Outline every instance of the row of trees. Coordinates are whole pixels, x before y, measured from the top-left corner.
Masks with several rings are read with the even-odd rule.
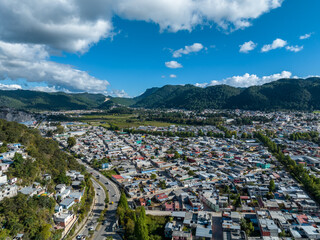
[[[165,217],[160,217],[146,216],[146,213],[144,207],[139,208],[135,211],[129,208],[128,204],[127,199],[124,193],[122,193],[120,198],[119,203],[117,210],[117,214],[119,217],[120,224],[124,227],[125,231],[125,239],[132,240],[159,240],[163,238],[164,226],[167,221]]]
[[[316,143],[319,143],[319,133],[314,131],[309,131],[311,132],[298,132],[290,134],[289,139],[295,141],[299,140],[303,140],[312,141]]]
[[[320,179],[313,175],[311,175],[309,171],[301,164],[296,164],[296,162],[295,161],[291,159],[289,155],[284,155],[280,146],[279,146],[275,143],[269,138],[261,132],[256,132],[255,135],[264,145],[268,147],[269,151],[284,165],[287,170],[298,182],[302,183],[306,191],[319,203],[320,203]]]

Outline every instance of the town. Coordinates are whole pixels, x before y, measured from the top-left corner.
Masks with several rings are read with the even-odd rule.
[[[306,170],[319,183],[320,148],[311,136],[319,136],[318,116],[314,113],[305,114],[299,113],[267,113],[250,111],[241,113],[247,116],[262,115],[271,120],[266,122],[257,121],[250,125],[234,125],[234,119],[225,119],[225,126],[203,126],[171,125],[167,127],[143,126],[113,131],[101,126],[88,124],[81,122],[60,122],[65,132],[52,136],[64,150],[68,145],[68,138],[77,139],[70,151],[84,163],[99,171],[96,177],[107,176],[118,188],[126,194],[130,208],[134,209],[143,206],[148,215],[170,217],[164,228],[164,237],[174,239],[277,239],[285,238],[304,239],[320,239],[320,229],[319,206],[314,197],[278,160],[270,150],[254,134],[258,131],[268,134],[274,143],[282,147],[282,152],[293,159],[295,164]],[[39,128],[44,135],[54,128],[50,122],[42,122]],[[179,136],[179,132],[193,132],[193,137]],[[173,136],[166,136],[169,131]]]

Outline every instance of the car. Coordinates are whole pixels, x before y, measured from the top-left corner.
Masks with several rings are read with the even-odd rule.
[[[111,204],[115,203],[113,202],[112,200]]]
[[[92,231],[94,231],[94,229],[95,228],[91,227],[87,230]]]
[[[86,239],[86,236],[84,235],[77,235],[76,239],[78,240],[82,240]]]
[[[107,224],[107,220],[104,220],[102,224],[104,225]]]
[[[96,194],[99,196],[102,194],[98,193]]]
[[[113,194],[113,197],[117,196],[115,195],[117,194]]]

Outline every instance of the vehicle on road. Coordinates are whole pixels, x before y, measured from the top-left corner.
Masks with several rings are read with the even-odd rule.
[[[112,204],[114,204],[113,200],[111,203]]]
[[[84,235],[77,235],[76,239],[78,240],[82,240],[86,239],[86,236]]]
[[[102,194],[98,193],[96,194],[99,196]]]
[[[94,231],[94,229],[95,228],[91,227],[87,230],[92,231]]]
[[[107,220],[104,220],[102,224],[104,225],[107,224]]]

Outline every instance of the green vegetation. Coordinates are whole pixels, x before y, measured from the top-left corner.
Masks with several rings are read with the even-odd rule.
[[[69,137],[67,140],[68,148],[71,148],[76,145],[76,139],[73,137]]]
[[[56,93],[50,93],[34,91],[22,90],[8,91],[0,90],[0,107],[7,107],[19,109],[38,110],[62,110],[85,109],[89,109],[98,108],[104,101],[106,97],[101,94],[90,94],[86,93],[74,94],[69,94],[60,92]]]
[[[113,106],[117,106],[114,112],[119,113],[131,113],[130,109],[124,107],[163,108],[176,108],[193,110],[210,109],[239,109],[262,110],[303,110],[312,111],[319,108],[320,102],[320,78],[314,77],[306,79],[283,79],[259,86],[254,86],[246,88],[237,88],[225,85],[220,85],[203,88],[188,84],[183,86],[177,85],[167,85],[160,88],[155,88],[147,89],[145,93],[135,98],[128,98],[108,97],[107,102],[105,96],[101,94],[91,94],[85,93],[77,94],[55,93],[48,93],[22,90],[8,91],[0,91],[0,106],[21,109],[44,110],[91,109],[109,109]],[[251,122],[246,120],[243,122],[236,121],[238,124]]]
[[[53,140],[42,138],[37,129],[29,129],[25,126],[14,122],[9,122],[4,120],[0,120],[0,141],[8,143],[20,143],[27,148],[26,150],[31,158],[24,159],[21,155],[17,154],[15,157],[16,162],[9,168],[8,177],[17,177],[21,179],[23,184],[29,184],[35,181],[42,183],[42,174],[50,174],[55,183],[59,183],[65,180],[63,174],[69,169],[78,170],[84,173],[85,168],[77,163],[77,161],[71,156],[63,152],[59,148],[58,143]]]
[[[7,237],[14,236],[18,233],[24,233],[26,239],[52,239],[50,238],[57,239],[62,234],[59,232],[51,231],[52,226],[53,222],[51,217],[54,212],[55,202],[52,198],[49,198],[45,196],[35,196],[29,199],[27,195],[19,194],[15,197],[11,198],[6,198],[0,202],[0,209],[1,225],[6,228],[0,231],[0,238],[4,239]]]
[[[249,236],[254,232],[254,228],[253,224],[249,219],[248,222],[245,218],[241,218],[240,222],[241,230],[245,231],[247,235],[248,236]]]
[[[320,93],[320,78],[309,78],[307,79],[283,79],[260,86],[255,86],[247,88],[236,88],[224,85],[220,85],[203,88],[199,88],[192,85],[178,86],[172,86],[168,85],[161,88],[157,89],[149,95],[139,100],[134,106],[150,108],[175,108],[192,109],[196,110],[209,108],[226,109],[235,109],[268,110],[288,109],[301,110],[312,110],[318,108],[320,100],[319,91]]]
[[[264,145],[268,147],[269,151],[282,163],[290,174],[299,182],[303,184],[305,190],[319,203],[320,203],[320,178],[317,177],[313,175],[310,175],[310,172],[304,168],[303,164],[298,164],[287,155],[284,155],[280,147],[265,135],[264,134],[260,132],[256,132],[255,137],[261,141]]]
[[[109,170],[104,170],[100,172],[106,177],[111,178],[113,174],[114,175],[118,175],[118,173],[113,169]]]
[[[111,162],[110,161],[110,159],[109,158],[105,158],[105,157],[101,159],[93,159],[91,163],[91,166],[96,169],[98,170],[102,168],[102,164],[107,163]]]
[[[85,168],[77,163],[75,159],[59,149],[57,142],[41,137],[40,133],[35,129],[29,129],[25,126],[17,123],[0,120],[0,141],[4,142],[2,150],[6,151],[6,143],[21,143],[25,148],[30,158],[23,158],[21,154],[15,154],[13,163],[10,167],[7,174],[9,178],[16,177],[22,181],[18,184],[28,185],[35,181],[46,187],[49,192],[53,192],[55,184],[62,183],[70,184],[71,180],[65,175],[66,171],[71,169],[85,172]],[[5,198],[0,204],[0,221],[2,227],[0,231],[0,239],[4,239],[8,236],[12,237],[19,233],[24,233],[26,239],[60,239],[61,235],[61,231],[54,231],[52,216],[55,204],[55,199],[45,196],[35,196],[31,198],[22,194],[18,194],[17,196],[9,199]],[[85,195],[82,200],[82,203],[74,207],[74,211],[79,213],[81,219],[87,211],[88,205],[92,200],[92,186],[86,173],[86,183],[81,184],[83,188],[86,185]],[[43,174],[49,174],[53,180],[43,180]]]
[[[295,141],[299,140],[303,140],[312,141],[318,144],[320,143],[319,134],[320,133],[313,131],[309,131],[311,132],[298,132],[291,134],[290,133],[289,139]]]
[[[168,220],[164,217],[147,216],[144,207],[139,208],[134,211],[129,208],[126,197],[124,193],[122,193],[119,202],[117,213],[119,217],[120,224],[124,227],[125,231],[124,239],[133,240],[157,240],[164,239],[164,227],[167,221]]]
[[[276,189],[275,183],[273,179],[271,179],[269,185],[269,190],[270,192],[274,192]]]

